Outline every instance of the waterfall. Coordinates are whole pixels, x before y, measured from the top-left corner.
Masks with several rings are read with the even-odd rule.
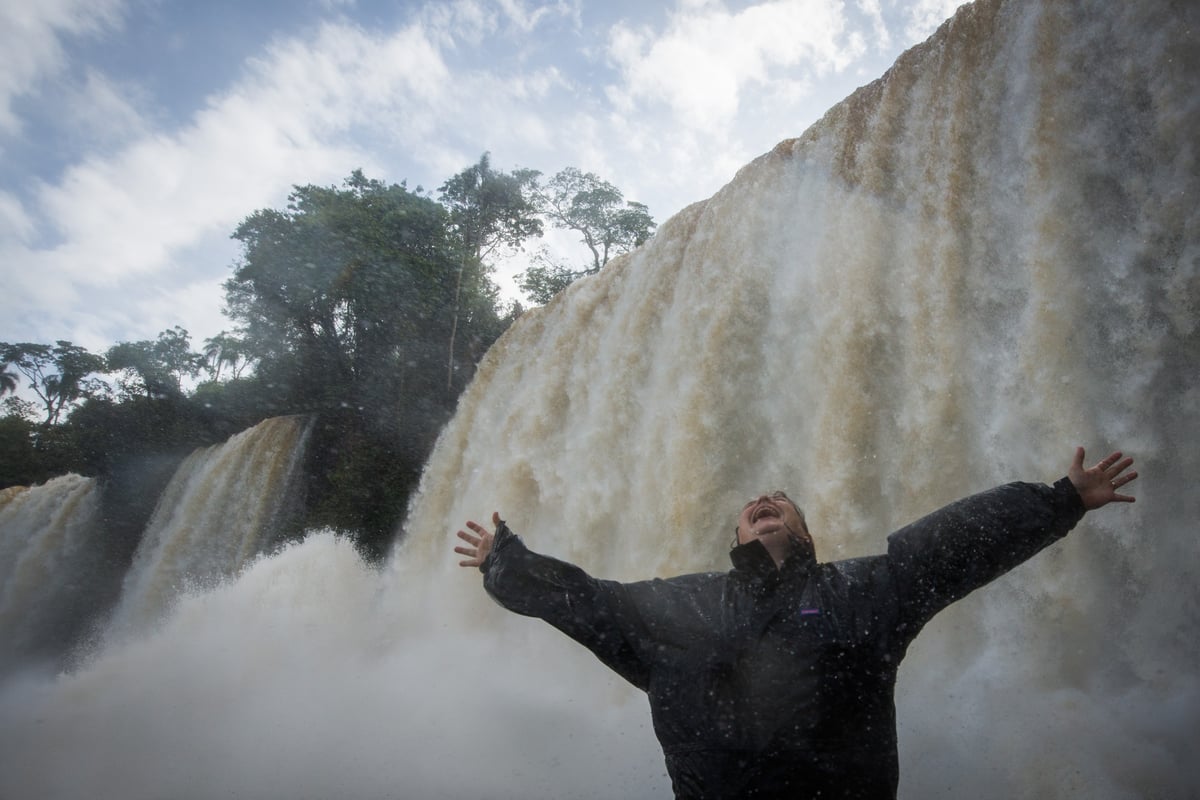
[[[1200,181],[1196,133],[1200,128],[1200,8],[1194,4],[979,0],[804,132],[745,167],[722,191],[664,223],[651,243],[520,319],[488,353],[428,464],[400,547],[386,569],[368,569],[346,542],[325,531],[248,564],[233,582],[184,588],[157,630],[109,646],[77,672],[55,678],[24,677],[0,690],[0,797],[656,798],[670,794],[644,698],[547,625],[503,612],[482,593],[478,573],[455,567],[453,530],[499,509],[532,548],[576,562],[597,576],[628,579],[724,568],[737,508],[750,491],[782,487],[802,503],[822,560],[881,552],[888,532],[956,497],[1013,479],[1053,481],[1065,472],[1074,444],[1088,446],[1090,463],[1117,446],[1138,458],[1137,504],[1090,513],[1067,539],[937,617],[911,647],[897,684],[902,798],[1184,798],[1200,793],[1200,766],[1191,755],[1200,725],[1200,595],[1196,588],[1200,408]]]
[[[233,576],[268,549],[290,518],[295,519],[302,508],[301,476],[304,448],[311,426],[310,418],[294,416],[269,419],[221,444],[196,450],[183,461],[160,497],[134,557],[110,629],[120,633],[140,630],[162,618],[180,593],[187,588],[203,588]]]
[[[95,481],[70,473],[35,487],[12,487],[0,491],[0,643],[0,674],[24,661],[56,657],[78,634],[87,620],[92,592],[107,575],[96,539],[98,510]]]

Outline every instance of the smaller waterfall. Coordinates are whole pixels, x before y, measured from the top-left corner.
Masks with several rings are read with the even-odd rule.
[[[24,661],[57,656],[74,640],[92,611],[91,590],[105,574],[95,532],[99,503],[94,480],[70,473],[34,487],[12,487],[0,491],[0,643],[0,673]]]
[[[163,617],[183,590],[210,586],[235,575],[273,545],[302,504],[302,463],[311,425],[310,418],[293,416],[269,419],[219,445],[195,451],[180,466],[160,498],[125,579],[120,600],[109,630],[120,635],[142,630]]]

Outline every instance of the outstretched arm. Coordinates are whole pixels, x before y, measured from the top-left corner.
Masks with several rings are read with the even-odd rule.
[[[1112,453],[1091,468],[1085,469],[1083,465],[1085,454],[1084,447],[1077,447],[1072,463],[1068,471],[1068,477],[1078,493],[1086,510],[1095,510],[1111,502],[1135,503],[1135,497],[1117,493],[1118,489],[1138,478],[1137,471],[1124,472],[1133,464],[1133,459],[1125,456],[1119,451]]]
[[[529,550],[501,519],[499,513],[492,513],[494,533],[473,521],[465,523],[469,531],[459,530],[456,536],[466,544],[455,546],[454,551],[464,557],[459,566],[479,568],[484,574],[484,589],[501,605],[514,613],[541,618],[588,648],[606,664],[639,688],[646,689],[648,677],[647,667],[636,644],[643,639],[641,618],[628,598],[625,587],[613,581],[595,579],[577,566]]]
[[[905,615],[920,625],[942,608],[1006,572],[1066,534],[1086,512],[1114,502],[1133,502],[1134,498],[1117,491],[1138,477],[1136,472],[1128,471],[1134,460],[1116,451],[1088,469],[1083,467],[1084,449],[1077,448],[1067,476],[1051,486],[1015,482],[957,501],[889,536],[889,559]]]

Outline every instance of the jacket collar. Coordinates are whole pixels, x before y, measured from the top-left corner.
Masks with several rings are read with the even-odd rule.
[[[767,577],[776,573],[783,575],[807,573],[816,562],[812,559],[798,554],[789,556],[778,570],[773,559],[761,541],[755,540],[734,547],[730,552],[730,558],[736,573],[760,578]]]

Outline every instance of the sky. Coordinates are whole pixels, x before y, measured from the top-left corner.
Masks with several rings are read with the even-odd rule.
[[[343,0],[0,0],[0,217],[0,258],[6,307],[0,318],[0,342],[52,342],[63,338],[100,353],[116,342],[149,339],[178,324],[190,332],[193,349],[233,324],[222,314],[223,288],[241,253],[231,234],[241,220],[261,208],[284,208],[293,185],[338,185],[356,168],[374,179],[432,190],[488,152],[497,169],[532,168],[550,175],[569,165],[595,173],[647,207],[658,223],[722,188],[744,164],[804,130],[855,89],[880,77],[903,51],[927,38],[957,8],[957,0],[430,0],[423,2]],[[519,257],[500,265],[494,278],[507,299],[521,299],[510,276],[524,266]],[[584,261],[581,247],[561,233],[546,242],[557,254]]]

